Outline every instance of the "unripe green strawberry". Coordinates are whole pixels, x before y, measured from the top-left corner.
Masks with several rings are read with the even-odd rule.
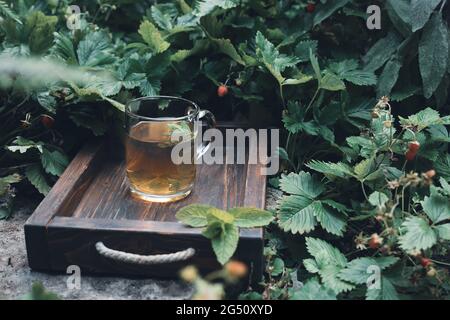
[[[430,277],[435,277],[437,273],[436,269],[432,267],[427,271],[427,276]]]

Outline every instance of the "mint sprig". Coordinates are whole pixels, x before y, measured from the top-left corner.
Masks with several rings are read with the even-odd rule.
[[[232,257],[236,250],[239,239],[239,228],[250,228],[266,226],[271,223],[274,218],[271,212],[255,208],[247,208],[243,207],[233,208],[227,211],[221,210],[212,206],[197,204],[192,204],[181,209],[177,212],[176,217],[182,223],[192,227],[204,228],[202,234],[211,241],[213,249],[219,262],[223,265]]]

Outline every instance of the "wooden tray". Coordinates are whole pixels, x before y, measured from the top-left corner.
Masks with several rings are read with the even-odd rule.
[[[260,174],[261,165],[199,165],[194,189],[190,196],[180,201],[167,204],[150,203],[136,200],[130,196],[124,170],[123,160],[112,157],[105,143],[96,142],[86,145],[73,160],[52,189],[25,224],[25,235],[29,264],[32,269],[44,271],[65,271],[69,265],[78,265],[83,273],[89,273],[148,276],[157,277],[177,277],[178,270],[187,265],[195,265],[203,272],[209,272],[220,268],[211,247],[210,241],[201,235],[201,229],[187,227],[176,221],[175,214],[179,208],[192,203],[203,203],[225,209],[240,206],[264,208],[265,203],[266,177]],[[263,228],[241,229],[239,245],[234,258],[247,263],[251,271],[251,282],[261,280],[263,264]],[[136,265],[131,263],[119,262],[99,254],[95,244],[101,241],[108,248],[141,255],[162,254],[172,253],[189,248],[195,248],[195,255],[187,261],[153,265]]]

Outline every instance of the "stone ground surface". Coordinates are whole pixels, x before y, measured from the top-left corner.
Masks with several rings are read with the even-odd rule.
[[[24,237],[23,226],[26,220],[34,209],[35,204],[26,204],[22,207],[17,209],[9,220],[0,220],[0,299],[19,299],[29,292],[34,282],[41,282],[47,290],[54,292],[62,299],[84,299],[88,300],[127,299],[188,299],[192,294],[192,288],[176,280],[137,279],[81,276],[81,290],[67,290],[67,275],[57,275],[31,271],[28,265]],[[268,189],[266,204],[267,208],[273,208],[276,200],[279,196],[279,191],[272,189]]]

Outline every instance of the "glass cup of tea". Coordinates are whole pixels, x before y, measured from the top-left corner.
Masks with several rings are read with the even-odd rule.
[[[193,102],[182,98],[166,96],[155,96],[135,99],[129,102],[126,107],[126,172],[131,192],[134,197],[153,202],[170,202],[182,199],[190,194],[194,185],[196,173],[196,163],[195,159],[205,152],[210,144],[196,146],[196,138],[202,128],[197,124],[204,118],[210,128],[216,124],[213,114],[206,110],[202,110]],[[180,149],[180,142],[185,147],[182,151],[190,154],[183,154],[183,161],[173,159],[179,154],[173,148]]]

